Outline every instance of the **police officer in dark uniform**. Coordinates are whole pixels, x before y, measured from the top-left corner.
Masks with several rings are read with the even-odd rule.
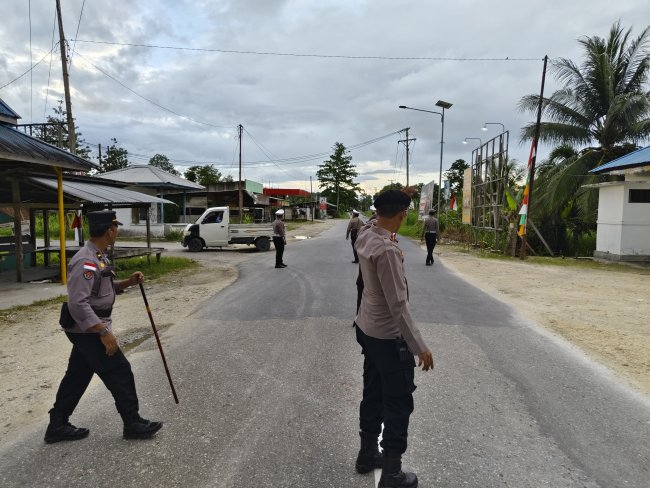
[[[438,219],[434,218],[435,211],[431,209],[428,217],[424,219],[421,239],[426,241],[427,250],[426,265],[429,266],[434,263],[433,253],[437,240],[437,236],[439,232],[439,226]]]
[[[413,410],[415,354],[420,359],[418,364],[425,372],[433,368],[433,355],[424,342],[410,314],[408,302],[408,288],[403,266],[403,254],[397,243],[396,233],[406,215],[411,199],[406,193],[398,190],[388,190],[378,196],[374,203],[378,216],[377,221],[365,226],[360,233],[356,241],[363,281],[363,288],[361,302],[355,321],[357,339],[364,355],[363,376],[363,396],[360,406],[360,426],[361,446],[356,462],[356,470],[360,473],[368,472],[381,465],[382,472],[378,487],[416,488],[419,483],[415,473],[402,472],[401,458],[407,447],[409,418]],[[377,439],[382,432],[382,454],[378,453]]]
[[[76,427],[68,421],[93,377],[96,373],[111,393],[124,424],[123,437],[129,439],[149,438],[163,426],[161,422],[147,420],[140,417],[137,393],[131,366],[119,347],[112,329],[111,313],[116,294],[122,293],[125,288],[143,282],[145,276],[140,272],[135,272],[127,280],[115,281],[113,267],[105,253],[107,248],[114,245],[121,223],[117,221],[115,211],[88,212],[90,239],[85,245],[70,261],[68,268],[68,301],[61,314],[61,323],[72,346],[67,370],[57,392],[53,408],[49,411],[50,419],[45,436],[45,443],[83,439],[89,435],[89,429]]]
[[[346,235],[346,240],[351,239],[351,244],[353,249],[354,259],[353,263],[358,263],[358,256],[355,247],[356,240],[358,235],[358,233],[363,224],[359,217],[359,211],[353,209],[352,213],[353,215],[348,224]]]
[[[284,249],[286,245],[286,230],[284,222],[282,220],[284,213],[284,209],[280,209],[275,212],[276,218],[272,225],[273,231],[273,241],[276,252],[276,259],[275,268],[285,268],[288,266],[283,261]]]
[[[377,219],[376,208],[373,204],[369,208],[372,213],[367,222],[368,223],[369,223],[376,220]]]

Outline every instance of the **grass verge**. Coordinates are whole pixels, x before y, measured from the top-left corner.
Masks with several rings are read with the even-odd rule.
[[[618,272],[650,274],[650,268],[643,266],[639,266],[616,263],[608,263],[584,258],[580,259],[572,257],[527,256],[524,262],[517,257],[504,256],[501,252],[489,252],[478,249],[468,249],[467,245],[457,244],[439,244],[435,249],[440,250],[441,247],[446,250],[476,256],[485,259],[526,263],[531,264],[547,265],[563,267],[573,267],[585,269],[604,270],[609,270]]]
[[[0,309],[0,325],[2,325],[13,322],[22,312],[26,312],[33,309],[55,304],[61,303],[67,300],[67,295],[62,295],[49,299],[36,301],[28,305],[19,305],[4,309]]]
[[[147,262],[146,257],[137,257],[124,260],[120,260],[116,262],[116,269],[117,279],[123,279],[128,278],[134,271],[140,271],[144,273],[146,280],[151,281],[167,274],[198,267],[198,263],[191,259],[175,257],[165,257],[163,256],[159,262],[152,258],[150,266]],[[60,303],[67,300],[67,295],[62,295],[51,299],[36,301],[28,305],[20,305],[4,309],[0,309],[0,325],[12,322],[17,317],[23,312],[27,312],[31,309]]]
[[[146,257],[137,257],[115,261],[116,272],[118,280],[128,278],[134,271],[140,271],[145,275],[145,279],[150,280],[158,278],[166,274],[197,267],[198,263],[194,260],[185,258],[175,257],[168,257],[162,256],[159,263],[152,257],[150,265],[147,261]]]

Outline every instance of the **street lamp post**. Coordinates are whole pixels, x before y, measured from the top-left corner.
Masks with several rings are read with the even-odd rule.
[[[502,129],[502,132],[505,132],[505,128],[504,124],[500,123],[490,122],[486,122],[481,130],[484,131],[488,131],[487,125],[500,125]]]
[[[466,137],[463,142],[463,144],[467,144],[468,142],[466,141],[471,140],[479,140],[480,144],[481,147],[482,145],[482,140],[480,138]]]
[[[443,158],[444,136],[444,122],[445,118],[444,115],[445,109],[449,109],[452,105],[451,103],[441,100],[440,100],[435,104],[442,109],[442,112],[433,111],[409,107],[402,105],[398,107],[401,109],[405,109],[419,111],[423,112],[436,114],[441,116],[441,140],[440,153],[439,176],[439,183],[437,205],[436,216],[439,221],[440,213],[440,206],[441,184]]]

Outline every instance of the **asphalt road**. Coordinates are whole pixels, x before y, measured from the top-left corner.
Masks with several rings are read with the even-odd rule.
[[[158,436],[151,441],[126,441],[121,438],[121,425],[110,395],[102,386],[89,389],[71,420],[92,430],[89,439],[46,446],[42,440],[44,425],[36,426],[19,441],[0,450],[0,487],[69,487],[310,487],[369,488],[376,485],[375,474],[357,475],[353,464],[358,449],[357,410],[360,397],[362,358],[351,327],[355,308],[357,271],[342,222],[314,239],[290,242],[285,251],[286,270],[273,268],[274,252],[257,254],[240,265],[240,279],[204,304],[177,332],[163,341],[181,404],[173,404],[154,342],[148,341],[131,354],[144,416],[166,422]],[[410,288],[413,314],[435,357],[435,372],[416,372],[417,388],[405,466],[417,470],[421,487],[650,487],[650,402],[616,382],[604,369],[517,315],[513,310],[463,281],[438,262],[432,267],[424,267],[425,254],[415,243],[401,238]]]

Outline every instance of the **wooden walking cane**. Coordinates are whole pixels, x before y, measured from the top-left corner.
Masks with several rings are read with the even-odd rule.
[[[179,402],[172,380],[167,364],[166,360],[159,337],[156,328],[152,314],[144,289],[143,284],[139,282],[139,285],[146,308],[150,320],[154,335],[156,339],[163,363],[168,380],[170,385],[173,396],[176,404],[180,403]]]

